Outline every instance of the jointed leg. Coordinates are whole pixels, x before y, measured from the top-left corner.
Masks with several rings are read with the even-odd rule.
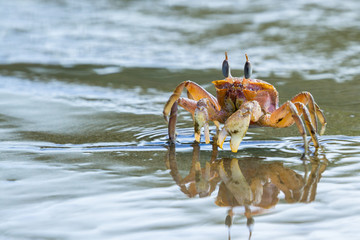
[[[192,114],[194,120],[195,136],[196,141],[200,143],[200,131],[202,127],[205,127],[205,135],[206,143],[210,143],[209,131],[208,120],[209,120],[208,116],[208,112],[206,108],[207,104],[207,99],[202,99],[197,102],[193,100],[186,98],[180,98],[176,101],[175,101],[171,109],[168,125],[169,143],[175,143],[176,135],[175,137],[176,131],[176,126],[178,105],[179,105]]]
[[[260,120],[261,125],[266,126],[268,126],[278,128],[282,128],[287,127],[291,125],[295,122],[296,125],[299,131],[301,136],[303,137],[305,153],[307,153],[308,146],[307,144],[305,127],[301,118],[294,103],[290,102],[292,101],[288,101],[285,103],[271,114],[267,114],[262,118]]]
[[[307,108],[306,108],[305,104],[301,102],[297,102],[293,103],[292,101],[288,101],[270,115],[269,114],[265,116],[260,120],[262,125],[274,127],[281,128],[287,127],[291,125],[295,122],[302,137],[303,137],[305,153],[306,153],[308,148],[307,144],[305,127],[303,122],[300,116],[303,114],[306,127],[307,128],[316,149],[319,147],[319,144],[316,131],[311,119],[311,114]],[[321,119],[322,124],[324,123],[323,119]]]
[[[298,107],[298,110],[300,107],[300,116],[301,114],[304,116],[305,124],[311,137],[314,144],[314,147],[317,149],[319,147],[319,143],[318,141],[316,129],[314,127],[311,121],[312,121],[310,118],[310,114],[308,110],[304,104],[298,102],[294,104]]]
[[[317,117],[318,118],[320,122],[322,127],[319,133],[319,135],[323,135],[325,131],[327,123],[323,112],[317,104],[315,104],[316,113]]]
[[[168,124],[168,128],[170,144],[175,142],[176,121],[177,115],[177,105],[179,105],[192,114],[194,122],[195,141],[200,142],[201,130],[204,127],[205,142],[209,144],[210,140],[209,125],[208,121],[213,120],[210,116],[214,117],[214,111],[216,114],[217,110],[213,108],[208,99],[201,99],[197,101],[186,98],[179,98],[173,105],[171,109],[170,115],[170,119]],[[214,120],[216,126],[218,127],[218,122]]]
[[[213,96],[203,88],[197,84],[193,82],[189,81],[184,81],[176,87],[173,93],[167,102],[164,107],[163,114],[166,121],[170,112],[171,108],[175,102],[179,99],[184,88],[186,88],[187,89],[189,98],[194,100],[197,101],[203,98],[208,98],[209,100],[217,110],[220,110],[220,106],[216,98]]]
[[[175,143],[176,135],[175,137],[176,131],[175,133],[176,129],[177,113],[178,108],[177,105],[178,105],[176,101],[172,106],[171,111],[168,126],[168,130],[169,140],[170,144],[174,144]]]
[[[315,107],[315,102],[312,95],[308,92],[302,92],[300,93],[291,99],[291,102],[295,103],[298,102],[308,105],[309,113],[310,113],[311,121],[316,131],[317,131],[317,123]],[[298,107],[298,111],[300,112],[299,109]]]
[[[210,143],[208,120],[209,120],[208,113],[208,109],[211,109],[211,113],[215,112],[221,109],[217,99],[200,86],[193,82],[189,81],[185,81],[178,85],[175,89],[173,93],[164,107],[163,113],[164,117],[168,124],[169,139],[171,143],[174,143],[175,139],[176,120],[177,110],[177,103],[193,115],[195,128],[195,137],[196,141],[200,142],[200,130],[203,126],[205,129],[205,139],[206,143]],[[182,92],[185,87],[187,90],[187,94],[189,98],[180,98]],[[170,114],[170,120],[168,123],[169,112]]]
[[[309,112],[311,119],[311,121],[314,127],[316,132],[318,132],[317,124],[317,120],[319,120],[322,127],[321,126],[320,135],[321,135],[325,132],[326,122],[325,117],[322,111],[319,107],[315,102],[313,96],[308,92],[301,92],[293,98],[292,97],[291,102],[295,103],[298,102],[305,104],[303,105],[308,105]],[[300,110],[299,107],[298,110]]]
[[[207,108],[209,107],[207,99],[202,99],[197,102],[197,108],[195,109],[194,116],[194,127],[195,137],[195,141],[200,142],[201,130],[202,127],[204,127],[205,142],[208,144],[210,141],[209,125],[208,122],[209,120],[209,116]]]

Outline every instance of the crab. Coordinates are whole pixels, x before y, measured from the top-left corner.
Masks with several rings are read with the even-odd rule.
[[[192,114],[194,122],[195,141],[200,142],[201,131],[204,127],[205,142],[210,144],[209,121],[211,121],[217,126],[217,143],[220,148],[223,148],[223,144],[227,136],[230,135],[230,147],[232,152],[237,152],[240,144],[246,133],[249,127],[261,127],[284,128],[291,126],[295,123],[304,142],[304,152],[307,153],[308,147],[306,127],[310,135],[316,152],[320,146],[318,136],[323,134],[327,123],[323,112],[315,101],[311,93],[305,91],[298,94],[280,106],[279,103],[278,93],[273,85],[262,80],[251,78],[252,70],[251,64],[247,55],[245,53],[246,61],[244,67],[244,77],[234,77],[231,75],[227,52],[225,52],[225,59],[222,65],[222,73],[226,79],[213,81],[216,91],[217,97],[215,97],[198,84],[189,80],[181,83],[177,86],[168,100],[164,107],[163,114],[168,125],[169,143],[175,143],[176,137],[176,125],[178,105]],[[181,96],[184,87],[187,91],[187,98]],[[321,125],[321,130],[318,129],[318,120]],[[220,123],[224,125],[220,131]]]

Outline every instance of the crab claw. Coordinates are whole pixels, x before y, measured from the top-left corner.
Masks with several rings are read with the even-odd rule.
[[[228,133],[231,137],[230,142],[230,147],[232,151],[233,152],[237,152],[238,148],[248,129],[251,117],[250,113],[241,114],[243,113],[239,111],[235,113],[225,122],[225,124],[223,128],[220,132],[218,138],[218,146],[223,149],[223,144]]]
[[[227,135],[231,134],[230,145],[232,152],[237,152],[239,146],[246,133],[250,123],[250,121],[257,122],[262,115],[262,111],[260,106],[257,101],[251,101],[243,104],[239,110],[238,110],[229,117],[225,123],[223,129],[220,131],[217,142],[219,147],[222,148],[224,142]]]
[[[205,141],[207,144],[211,142],[210,141],[209,125],[208,122],[209,118],[207,108],[208,104],[208,100],[206,99],[202,99],[198,101],[197,106],[194,113],[194,127],[195,137],[195,141],[200,142],[201,130],[203,126],[204,128]]]

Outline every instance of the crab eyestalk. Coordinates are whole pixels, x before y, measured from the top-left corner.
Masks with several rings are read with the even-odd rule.
[[[246,62],[244,66],[244,78],[247,79],[251,78],[252,70],[251,64],[248,58],[247,54],[245,54],[246,60]]]
[[[222,68],[222,72],[225,78],[231,77],[230,68],[228,61],[227,51],[226,53],[225,51],[225,60],[223,61]]]

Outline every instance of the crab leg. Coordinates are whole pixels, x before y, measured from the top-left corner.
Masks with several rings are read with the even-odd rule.
[[[307,128],[314,144],[315,148],[318,148],[319,144],[316,133],[323,135],[325,131],[327,123],[323,112],[320,108],[315,102],[313,96],[308,92],[301,92],[292,99],[291,102],[296,103],[298,102],[304,104],[302,105],[296,104],[298,110],[300,114],[304,113],[304,119],[307,126]],[[317,121],[318,119],[321,125],[321,129],[319,133],[318,129],[318,126]],[[309,120],[307,120],[309,115],[310,115],[311,121],[309,124]],[[305,106],[306,105],[308,105],[309,110],[308,112]]]
[[[194,127],[195,137],[195,141],[200,142],[201,130],[202,127],[204,127],[205,142],[208,144],[210,141],[209,125],[208,123],[209,119],[209,115],[207,109],[209,106],[208,99],[202,99],[197,102],[197,108],[195,109],[194,116]]]
[[[193,117],[195,112],[195,111],[197,107],[197,101],[187,98],[179,98],[177,101],[178,104],[187,111],[191,113],[192,115]]]
[[[168,100],[164,107],[163,113],[164,119],[165,117],[166,122],[168,122],[168,116],[173,105],[179,98],[181,95],[183,88],[184,90],[185,82],[183,82],[177,86],[173,92],[173,93]]]
[[[237,152],[239,146],[246,133],[250,123],[250,121],[257,122],[262,115],[261,107],[257,101],[251,101],[245,103],[241,105],[240,109],[239,109],[228,118],[224,125],[223,129],[220,131],[217,142],[219,147],[222,148],[224,142],[227,135],[231,135],[230,146],[232,152]]]
[[[189,112],[193,115],[194,115],[195,110],[197,107],[197,102],[193,100],[185,98],[179,98],[178,101],[175,101],[172,106],[168,123],[168,131],[170,145],[171,144],[175,143],[176,136],[176,126],[178,106],[179,105]]]
[[[312,96],[309,92],[301,92],[279,108],[272,113],[269,118],[267,114],[262,120],[262,124],[264,125],[281,128],[287,127],[291,125],[295,122],[304,140],[305,148],[305,153],[307,149],[306,134],[303,122],[300,117],[302,115],[304,116],[305,124],[308,130],[312,140],[316,149],[319,147],[319,143],[317,135],[317,120],[319,120],[321,125],[321,129],[319,134],[322,135],[325,131],[326,124],[326,120],[324,115],[322,111],[319,107],[315,102]],[[292,106],[291,105],[295,106],[296,114]],[[308,105],[309,109],[305,106]]]
[[[203,126],[204,128],[205,138],[205,142],[208,143],[210,142],[209,126],[208,124],[209,118],[208,109],[212,108],[211,109],[212,116],[216,112],[220,110],[220,106],[217,99],[200,86],[193,82],[189,81],[185,81],[178,85],[175,89],[173,93],[170,97],[164,108],[163,113],[165,119],[168,123],[168,130],[170,143],[175,143],[176,118],[177,112],[177,107],[173,107],[178,104],[188,111],[193,115],[194,121],[195,135],[195,139],[198,143],[200,140],[200,131]],[[182,92],[185,87],[187,91],[188,98],[180,98]],[[170,112],[170,121],[168,118]]]
[[[290,110],[291,116],[293,120],[296,124],[300,133],[303,138],[304,144],[304,150],[305,154],[307,153],[308,149],[308,145],[306,137],[307,136],[303,122],[299,114],[295,105],[290,101],[288,101],[285,106],[286,106],[286,108]],[[281,126],[280,123],[282,121],[281,119],[277,119],[276,122],[279,126]]]
[[[179,99],[184,88],[186,88],[187,89],[189,98],[194,100],[197,101],[203,98],[208,98],[210,102],[214,105],[217,110],[220,110],[220,106],[216,98],[199,85],[191,81],[184,81],[176,87],[173,93],[167,102],[164,107],[163,114],[166,121],[168,121],[168,116],[174,103]]]
[[[322,126],[321,130],[320,131],[319,135],[323,135],[325,131],[327,123],[323,112],[317,104],[315,104],[316,114]]]
[[[318,131],[317,122],[317,118],[319,120],[322,127],[321,126],[320,135],[321,135],[325,132],[326,122],[325,117],[322,111],[319,107],[315,102],[313,96],[308,92],[302,92],[297,95],[291,99],[291,102],[295,103],[296,102],[300,102],[306,105],[308,105],[309,111],[311,117],[311,121],[316,131],[317,133]]]
[[[315,102],[312,95],[308,92],[302,92],[300,93],[291,99],[291,102],[295,103],[296,102],[300,102],[308,106],[311,118],[311,121],[316,131],[317,131],[317,122],[315,106]]]
[[[194,121],[195,141],[200,142],[201,129],[204,127],[205,142],[208,143],[210,142],[209,124],[208,125],[209,117],[208,108],[210,107],[208,99],[202,99],[197,102],[197,101],[186,98],[179,98],[173,105],[171,109],[169,121],[168,126],[169,140],[170,144],[175,142],[176,121],[177,115],[177,105],[179,105],[192,114]]]
[[[301,109],[300,114],[301,116],[301,112],[304,117],[305,123],[305,124],[311,137],[314,144],[314,147],[317,149],[319,146],[319,144],[316,131],[312,123],[310,118],[310,114],[308,110],[304,104],[299,102],[296,102],[295,105],[300,107],[299,108]]]
[[[269,126],[277,128],[283,128],[287,127],[291,125],[295,122],[300,133],[303,138],[304,144],[305,154],[307,153],[308,147],[306,137],[306,133],[305,129],[304,124],[297,109],[296,105],[298,105],[301,112],[305,112],[304,117],[306,124],[310,132],[313,131],[313,139],[317,139],[313,143],[318,145],[317,137],[315,136],[315,132],[314,128],[311,123],[309,111],[308,113],[307,109],[303,111],[303,105],[305,108],[305,105],[299,102],[294,104],[292,101],[288,101],[279,108],[272,113],[271,114],[267,114],[260,120],[260,124],[264,126]]]
[[[175,142],[176,127],[177,115],[178,108],[177,105],[178,105],[176,101],[172,106],[171,111],[168,126],[168,130],[169,140],[170,144],[176,143]]]

